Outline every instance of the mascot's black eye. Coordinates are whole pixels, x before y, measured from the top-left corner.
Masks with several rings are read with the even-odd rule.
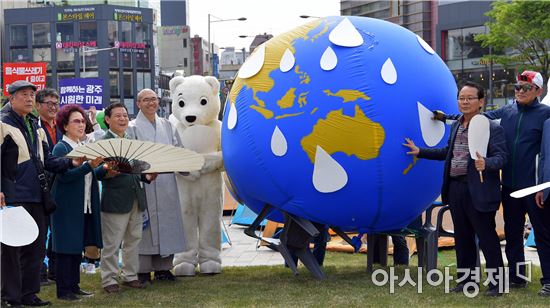
[[[184,101],[182,100],[179,101],[179,106],[183,108],[185,105]]]
[[[203,98],[202,100],[201,98],[200,104],[204,106],[205,105],[207,104],[207,100]]]

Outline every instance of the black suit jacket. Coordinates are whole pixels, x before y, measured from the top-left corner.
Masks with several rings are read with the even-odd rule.
[[[501,191],[500,170],[507,161],[507,155],[506,141],[504,135],[504,129],[499,125],[490,120],[490,136],[487,153],[486,162],[486,167],[483,173],[484,182],[481,184],[479,173],[476,169],[474,160],[469,158],[467,178],[468,186],[471,196],[474,208],[479,211],[484,212],[496,211],[499,207],[501,198]],[[451,126],[451,133],[446,147],[437,149],[421,148],[418,157],[434,160],[445,160],[444,173],[444,178],[441,195],[443,204],[448,204],[449,200],[450,168],[454,145],[459,125],[459,119]]]

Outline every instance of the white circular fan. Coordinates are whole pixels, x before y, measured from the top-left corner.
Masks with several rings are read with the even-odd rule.
[[[188,172],[200,170],[204,163],[204,158],[202,155],[187,149],[165,144],[156,143],[145,141],[118,138],[116,139],[107,139],[77,147],[67,155],[67,157],[74,158],[85,156],[89,159],[93,159],[100,156],[104,157],[106,162],[114,162],[114,169],[123,173],[157,173]]]

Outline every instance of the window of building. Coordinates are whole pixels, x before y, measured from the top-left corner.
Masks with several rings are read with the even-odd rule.
[[[130,22],[122,22],[121,33],[121,41],[128,42],[132,42],[132,35],[131,37],[132,31],[132,26]]]
[[[29,51],[29,49],[25,48],[22,49],[20,48],[18,49],[11,49],[10,52],[10,58],[12,62],[30,62]]]
[[[132,72],[123,72],[123,93],[125,98],[133,97],[134,93],[133,84],[133,76]]]
[[[10,25],[10,46],[13,47],[27,47],[27,25]]]
[[[144,43],[148,45],[152,45],[152,43],[149,34],[150,25],[149,24],[141,23],[137,23],[135,24],[136,32],[136,42],[139,43]]]
[[[127,68],[132,68],[132,53],[130,52],[122,52],[122,67]]]
[[[80,77],[81,78],[98,78],[98,71],[92,71],[86,70],[86,72],[81,72]]]
[[[51,48],[49,47],[45,48],[34,48],[32,49],[33,57],[33,61],[36,62],[45,62],[50,63],[51,61]]]
[[[188,58],[184,58],[184,67],[188,67]]]
[[[145,88],[151,88],[151,73],[143,72],[137,72],[136,77],[137,78],[136,82],[137,90],[139,91]]]
[[[74,27],[72,23],[57,23],[56,26],[56,41],[59,42],[69,42],[74,41]]]
[[[447,61],[452,60],[479,58],[488,53],[488,48],[483,48],[480,43],[475,41],[475,36],[478,34],[485,33],[485,26],[480,26],[476,27],[466,28],[461,29],[451,30],[447,31],[447,38],[445,42],[446,58]]]
[[[183,48],[187,48],[187,40],[185,37],[183,40]]]
[[[108,21],[107,25],[108,27],[108,38],[109,44],[114,45],[114,41],[118,41],[118,31],[119,33],[118,25],[119,25],[117,21]]]
[[[51,45],[50,24],[48,23],[33,23],[32,25],[32,29],[33,45]]]
[[[144,49],[144,53],[136,53],[136,64],[137,68],[143,68],[147,69],[150,68],[149,53],[149,48]]]
[[[75,53],[73,52],[72,48],[67,48],[63,49],[59,48],[61,49],[56,49],[57,62],[57,66],[58,70],[73,70],[74,68]]]
[[[120,97],[119,88],[119,72],[117,71],[109,71],[109,78],[110,96],[113,97]]]
[[[109,51],[109,66],[112,68],[118,68],[119,66],[119,60],[118,49],[114,49]]]
[[[129,115],[131,116],[135,115],[134,100],[135,99],[126,99],[128,98],[124,99],[124,104],[126,107]]]
[[[80,41],[85,42],[97,41],[97,25],[95,21],[87,21],[85,22],[81,22],[79,23],[80,27]]]
[[[86,47],[86,51],[84,54],[85,67],[86,69],[93,68],[97,68],[98,64],[98,52],[93,50],[98,49],[94,47]],[[82,59],[82,55],[81,54],[80,59]]]

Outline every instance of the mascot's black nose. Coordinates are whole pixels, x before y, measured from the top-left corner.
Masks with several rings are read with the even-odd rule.
[[[185,118],[187,122],[192,123],[196,120],[197,117],[195,116],[186,116]]]

